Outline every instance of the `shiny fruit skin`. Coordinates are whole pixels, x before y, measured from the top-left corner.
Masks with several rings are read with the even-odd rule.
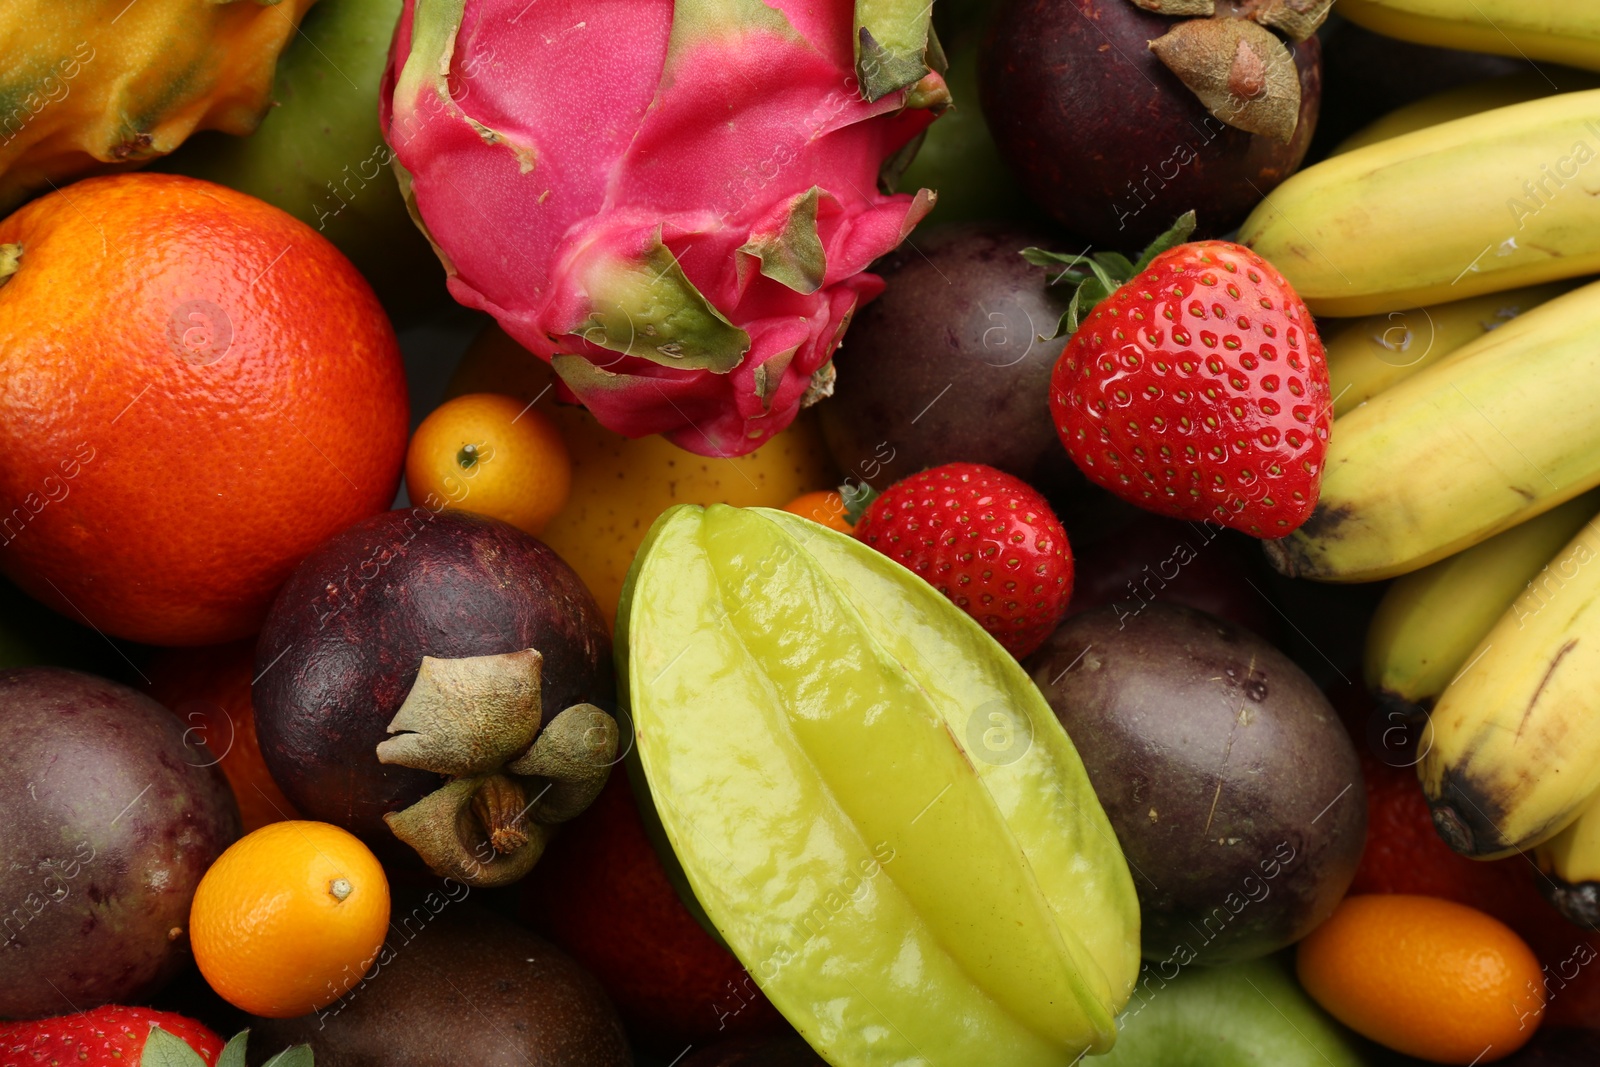
[[[1347,898],[1331,917],[1298,945],[1296,970],[1303,986],[1326,1010],[1359,1033],[1397,1051],[1442,1063],[1466,1065],[1503,1058],[1522,1046],[1537,1028],[1543,1008],[1542,971],[1531,949],[1509,927],[1482,912],[1449,900],[1409,895],[1367,895]]]
[[[572,566],[597,599],[608,626],[615,624],[617,607],[628,569],[651,524],[667,507],[685,503],[780,507],[800,493],[838,484],[838,476],[824,446],[815,417],[804,411],[791,425],[754,452],[731,459],[708,458],[684,451],[658,435],[631,439],[604,428],[584,408],[556,401],[556,377],[547,364],[520,347],[497,327],[491,326],[469,348],[447,390],[449,397],[482,391],[514,395],[549,415],[562,432],[573,461],[573,483],[567,506],[547,524],[540,538]]]
[[[388,882],[377,859],[356,837],[330,824],[285,820],[257,830],[233,845],[212,865],[195,894],[190,923],[195,956],[205,980],[226,1000],[251,1014],[282,1018],[307,1014],[331,1003],[360,982],[385,940],[390,910]]]
[[[161,650],[146,668],[151,694],[181,720],[191,741],[202,744],[227,778],[239,807],[243,832],[249,833],[271,822],[301,818],[265,766],[257,736],[250,688],[254,673],[254,639],[222,646]]]
[[[406,460],[406,484],[410,500],[434,506],[445,504],[506,522],[536,536],[567,503],[572,481],[572,463],[560,431],[548,416],[522,401],[502,394],[477,393],[449,399],[426,417],[413,435]]]
[[[686,1045],[743,1034],[769,1035],[784,1029],[782,1019],[735,956],[711,937],[682,903],[643,826],[627,774],[615,770],[596,802],[556,837],[533,876],[524,881],[523,912],[527,922],[569,954],[598,979],[639,1040],[671,1057]]]
[[[0,747],[6,772],[0,778],[0,937],[0,1018],[47,1016],[109,1002],[139,1001],[158,990],[189,962],[188,920],[191,897],[207,868],[239,834],[238,816],[225,780],[175,717],[143,694],[104,679],[56,668],[39,667],[0,671]]]
[[[215,1063],[224,1046],[222,1039],[205,1025],[179,1014],[140,1007],[106,1005],[83,1012],[32,1021],[0,1022],[0,1056],[5,1056],[6,1067],[24,1067],[28,1064],[72,1064],[76,1067],[136,1067],[145,1048],[150,1029],[156,1026],[190,1046],[207,1065]]]
[[[1223,240],[1181,244],[1155,256],[1145,269],[1095,306],[1066,345],[1051,377],[1050,407],[1062,445],[1089,479],[1135,505],[1175,518],[1214,522],[1259,538],[1282,538],[1304,523],[1316,505],[1332,420],[1328,373],[1322,344],[1309,311],[1279,271],[1250,250]]]
[[[307,226],[270,206],[225,188],[173,175],[134,174],[88,180],[31,203],[0,224],[0,244],[21,243],[20,267],[0,289],[0,533],[0,570],[35,597],[110,634],[155,644],[207,644],[248,636],[258,627],[274,592],[302,557],[330,534],[392,502],[409,422],[405,380],[394,333],[366,282],[336,250]]]
[[[918,575],[974,619],[1013,656],[1024,658],[1046,640],[1065,612],[1074,584],[1073,556],[1064,529],[1043,497],[1020,479],[979,463],[950,463],[917,474],[894,484],[868,506],[853,532],[858,539]]]

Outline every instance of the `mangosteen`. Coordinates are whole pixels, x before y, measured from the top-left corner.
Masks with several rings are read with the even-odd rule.
[[[369,517],[324,543],[302,562],[278,595],[259,638],[253,700],[261,749],[268,768],[300,813],[347,828],[392,862],[418,856],[435,872],[478,886],[502,885],[522,877],[538,859],[553,826],[579,813],[599,794],[617,749],[610,639],[599,606],[569,565],[543,543],[508,524],[462,512],[416,507]]]
[[[1268,0],[1252,3],[1204,0],[1007,0],[994,15],[982,44],[979,72],[981,104],[997,146],[1030,197],[1072,232],[1111,248],[1137,250],[1192,208],[1198,215],[1202,236],[1227,233],[1300,164],[1313,136],[1321,94],[1320,45],[1311,33],[1326,13],[1329,0]]]
[[[1047,274],[1020,255],[1028,246],[1059,246],[1062,239],[1005,224],[981,223],[936,227],[879,261],[875,268],[888,282],[886,291],[857,315],[834,361],[838,374],[833,396],[819,406],[827,447],[846,476],[879,489],[927,468],[957,461],[987,464],[1041,486],[1063,477],[1071,465],[1057,437],[1048,404],[1050,376],[1063,342],[1038,340],[1053,335],[1071,297],[1064,288],[1051,289]]]
[[[27,1018],[81,1011],[108,1002],[137,1002],[158,990],[191,960],[187,931],[191,901],[202,875],[240,832],[234,798],[216,763],[176,716],[142,693],[104,679],[57,667],[0,670],[0,748],[7,772],[0,779],[0,1005],[0,1017]]]

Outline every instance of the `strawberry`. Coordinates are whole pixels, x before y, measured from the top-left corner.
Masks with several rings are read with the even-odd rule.
[[[856,537],[918,574],[970,615],[1016,657],[1021,658],[1035,650],[1059,623],[1070,597],[1073,580],[1073,561],[1065,531],[1042,496],[1018,478],[982,464],[951,463],[921,472],[892,485],[867,507],[854,531]]]
[[[0,1061],[7,1065],[58,1064],[79,1067],[131,1067],[141,1063],[154,1027],[182,1041],[207,1065],[215,1064],[225,1045],[218,1035],[202,1024],[177,1014],[137,1007],[107,1005],[73,1015],[17,1022],[0,1022]],[[180,1060],[170,1056],[157,1062],[178,1064]]]
[[[1137,265],[1114,253],[1067,257],[1028,249],[1031,262],[1068,266],[1056,279],[1080,285],[1064,322],[1072,335],[1053,371],[1050,404],[1058,434],[1073,460],[1091,480],[1135,504],[1178,519],[1212,521],[1260,538],[1284,537],[1306,521],[1316,503],[1331,424],[1330,389],[1324,351],[1309,311],[1279,272],[1248,248],[1225,241],[1181,242],[1195,226],[1191,212],[1148,250]],[[1086,301],[1094,308],[1078,322]]]

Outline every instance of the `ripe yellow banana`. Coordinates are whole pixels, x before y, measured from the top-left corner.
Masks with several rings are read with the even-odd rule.
[[[1368,629],[1365,662],[1366,684],[1383,707],[1404,712],[1430,709],[1484,638],[1530,582],[1542,581],[1551,560],[1600,509],[1600,490],[1593,490],[1473,547],[1396,580],[1380,602]]]
[[[1529,848],[1550,839],[1571,823],[1600,787],[1600,519],[1591,520],[1522,593],[1481,642],[1458,677],[1441,693],[1422,738],[1421,781],[1431,803],[1436,827],[1457,852],[1485,859]]]
[[[1559,92],[1579,91],[1598,87],[1596,77],[1587,73],[1558,68],[1505,75],[1459,86],[1427,97],[1396,109],[1348,137],[1333,149],[1332,155],[1337,155],[1401,135],[1498,108],[1545,98]]]
[[[1549,61],[1600,70],[1600,7],[1591,0],[1339,0],[1337,11],[1356,24],[1380,34],[1427,45]]]
[[[1334,422],[1316,509],[1308,520],[1288,537],[1263,543],[1274,566],[1284,574],[1328,581],[1371,581],[1413,571],[1483,541],[1600,484],[1600,283],[1593,283],[1540,305],[1382,393]]]
[[[1544,877],[1540,887],[1552,904],[1569,920],[1581,926],[1600,928],[1600,795],[1591,798],[1575,820],[1559,833],[1534,849],[1535,860]]]
[[[1380,392],[1434,364],[1525,311],[1577,286],[1570,280],[1442,304],[1350,320],[1330,320],[1322,325],[1335,417],[1341,417]]]
[[[1600,89],[1562,94],[1473,115],[1385,140],[1329,159],[1294,175],[1265,198],[1241,227],[1239,239],[1279,268],[1316,315],[1358,316],[1439,303],[1600,271]]]

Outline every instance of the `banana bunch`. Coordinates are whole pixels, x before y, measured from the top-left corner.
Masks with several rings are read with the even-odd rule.
[[[1437,93],[1398,108],[1351,135],[1334,148],[1331,154],[1337,155],[1399,136],[1494,109],[1546,98],[1558,92],[1572,92],[1600,87],[1600,79],[1590,73],[1559,68],[1511,74],[1467,84]]]
[[[1413,714],[1430,709],[1468,661],[1487,634],[1531,585],[1548,581],[1550,560],[1600,511],[1600,490],[1594,490],[1460,553],[1396,580],[1381,599],[1367,633],[1364,680],[1382,707]]]
[[[1554,906],[1569,920],[1581,926],[1600,929],[1600,794],[1588,802],[1574,821],[1559,833],[1534,849],[1535,862],[1547,878],[1541,882],[1541,889]]]
[[[1440,695],[1423,734],[1419,774],[1439,831],[1456,851],[1479,858],[1492,858],[1536,846],[1560,834],[1600,793],[1600,613],[1600,519],[1589,520],[1534,578],[1473,650],[1466,665]]]
[[[1380,34],[1427,45],[1508,55],[1600,70],[1600,6],[1589,0],[1339,0],[1337,11],[1356,24]]]
[[[1443,304],[1345,320],[1329,329],[1325,324],[1323,338],[1336,418],[1341,417],[1386,389],[1415,374],[1530,309],[1576,287],[1574,282],[1557,282]]]
[[[1547,511],[1600,484],[1600,319],[1600,282],[1554,298],[1489,331],[1335,420],[1315,512],[1296,532],[1264,545],[1273,565],[1285,574],[1329,581],[1370,581],[1415,571]]]
[[[1600,120],[1600,89],[1554,95],[1498,108],[1388,138],[1333,157],[1292,176],[1269,195],[1243,224],[1238,238],[1278,268],[1318,317],[1378,314],[1589,274],[1600,270]],[[1547,0],[1593,13],[1587,17],[1600,24],[1600,5],[1588,0]],[[1515,0],[1519,7],[1540,7],[1536,0]]]

